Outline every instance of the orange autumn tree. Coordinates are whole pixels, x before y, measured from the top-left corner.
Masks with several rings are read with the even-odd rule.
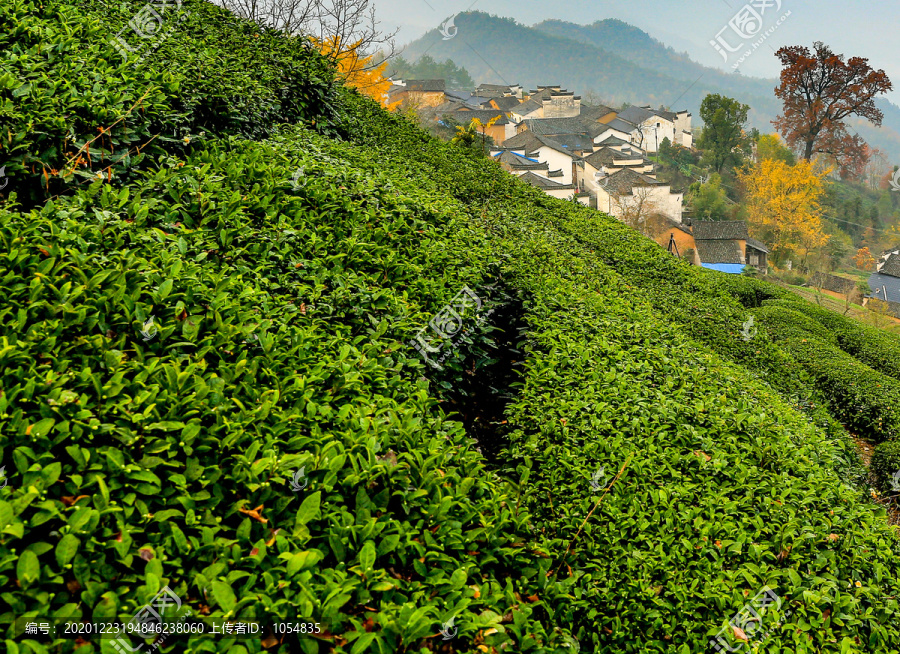
[[[858,269],[866,271],[871,271],[874,267],[876,263],[876,259],[872,255],[868,247],[859,248],[856,255],[853,259]]]
[[[789,254],[800,256],[804,262],[814,252],[823,246],[829,239],[823,228],[820,202],[824,192],[823,178],[831,171],[817,170],[815,163],[801,159],[794,165],[775,159],[764,159],[757,164],[746,167],[737,174],[746,194],[749,221],[754,235],[772,246],[774,258],[779,261]]]
[[[339,37],[333,37],[324,41],[312,39],[318,50],[328,59],[334,63],[338,75],[346,86],[357,89],[361,94],[374,99],[387,108],[398,106],[399,102],[391,104],[389,107],[387,93],[392,81],[384,76],[387,65],[387,59],[377,64],[373,61],[374,55],[366,57],[361,55],[358,50],[360,41],[347,48],[342,48]]]

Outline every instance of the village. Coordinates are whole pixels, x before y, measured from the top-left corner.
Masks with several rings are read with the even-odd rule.
[[[669,111],[648,106],[629,106],[621,110],[583,102],[581,97],[559,85],[542,85],[528,92],[520,85],[480,84],[474,93],[447,90],[443,79],[419,80],[393,80],[387,103],[416,108],[429,120],[464,125],[476,118],[480,133],[490,138],[489,155],[504,169],[547,194],[560,199],[570,199],[620,219],[656,241],[674,255],[688,259],[692,264],[739,275],[750,265],[762,275],[767,274],[769,249],[761,242],[750,237],[746,221],[694,220],[684,206],[684,191],[657,179],[657,165],[651,158],[665,146],[693,147],[692,114],[686,111]]]

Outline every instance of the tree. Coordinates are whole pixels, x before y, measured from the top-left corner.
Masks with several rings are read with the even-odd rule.
[[[414,62],[410,62],[401,56],[394,57],[388,66],[389,76],[393,78],[412,79],[444,79],[448,89],[463,89],[474,90],[475,86],[474,82],[466,69],[458,66],[449,58],[442,62],[438,62],[426,53]]]
[[[815,151],[831,154],[845,166],[853,167],[858,161],[864,143],[858,136],[849,134],[843,121],[853,114],[865,118],[877,126],[881,125],[883,114],[874,104],[875,97],[892,89],[892,84],[883,70],[874,71],[863,57],[854,57],[845,62],[843,55],[837,55],[821,42],[814,42],[815,54],[803,46],[790,46],[779,49],[776,54],[783,66],[780,85],[775,90],[776,96],[784,102],[784,112],[772,122],[785,138],[789,146],[801,146],[804,160],[810,161]]]
[[[335,48],[326,55],[334,66],[344,71],[356,72],[348,63],[376,68],[396,53],[394,39],[400,28],[390,33],[385,33],[379,28],[380,22],[375,19],[375,7],[367,0],[213,0],[240,17],[256,22],[259,25],[310,38],[317,44],[334,42],[348,49]],[[382,50],[380,57],[365,56],[355,56],[357,52],[367,55]],[[353,51],[354,56],[346,57],[349,49]],[[350,60],[339,66],[341,60],[346,58]],[[382,53],[386,47],[389,53]]]
[[[478,118],[473,118],[467,126],[460,125],[456,126],[456,135],[451,139],[451,143],[458,144],[470,149],[475,150],[479,132],[481,133],[481,144],[480,151],[483,156],[487,151],[487,141],[486,130],[494,125],[503,114],[499,114],[486,123],[482,123]]]
[[[763,241],[771,244],[774,259],[781,260],[791,253],[802,257],[803,263],[815,251],[827,242],[828,236],[824,233],[821,215],[821,199],[824,193],[823,177],[830,171],[817,171],[813,163],[801,160],[793,167],[782,161],[768,159],[746,167],[739,172],[738,178],[747,195],[747,210],[752,231]]]
[[[828,262],[828,271],[837,269],[842,263],[846,261],[853,248],[853,243],[851,237],[841,230],[836,230],[835,233],[830,234],[824,249]]]
[[[757,156],[758,160],[762,160],[769,159],[778,161],[782,161],[792,166],[796,163],[796,158],[793,152],[783,144],[778,134],[763,134],[758,136],[757,143]]]
[[[873,325],[878,328],[884,328],[890,321],[890,307],[886,301],[872,297],[867,302],[865,306],[869,311],[868,315]]]
[[[659,232],[660,228],[665,226],[665,220],[659,211],[653,196],[653,187],[645,184],[631,187],[630,192],[611,192],[610,197],[615,208],[613,213],[620,220],[645,236],[652,237]]]
[[[886,153],[882,150],[876,147],[868,150],[868,162],[864,171],[865,181],[870,190],[874,191],[878,189],[880,181],[890,169]]]
[[[858,249],[857,253],[853,258],[857,268],[866,271],[870,271],[874,269],[876,263],[876,259],[872,255],[868,247],[865,247]]]
[[[721,176],[713,172],[707,182],[703,184],[697,183],[693,184],[690,189],[690,200],[693,211],[693,216],[700,220],[727,220],[727,196],[721,185]]]
[[[361,93],[376,100],[384,106],[390,108],[400,105],[400,101],[389,106],[387,92],[391,85],[391,81],[383,75],[388,62],[383,62],[379,65],[370,68],[370,61],[372,57],[360,57],[357,46],[342,49],[336,37],[322,43],[315,43],[324,56],[329,57],[336,51],[342,51],[343,55],[336,59],[337,73],[346,86],[357,89]]]
[[[704,151],[704,158],[717,174],[730,164],[736,166],[741,164],[749,148],[749,139],[744,129],[748,118],[749,106],[727,97],[716,94],[709,94],[703,100],[700,110],[700,115],[704,125],[697,147]]]

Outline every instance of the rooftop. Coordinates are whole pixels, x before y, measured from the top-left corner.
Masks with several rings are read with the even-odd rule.
[[[543,190],[551,190],[574,189],[575,187],[571,184],[564,184],[554,181],[531,172],[526,172],[518,178],[534,186]]]
[[[707,240],[697,239],[695,234],[695,244],[698,255],[702,263],[711,264],[743,264],[744,262],[740,246],[735,240]]]
[[[406,80],[406,87],[408,91],[425,92],[441,92],[445,91],[445,80],[441,79],[430,79],[428,80]]]
[[[710,240],[747,240],[749,235],[746,221],[693,221],[693,232],[695,239]]]

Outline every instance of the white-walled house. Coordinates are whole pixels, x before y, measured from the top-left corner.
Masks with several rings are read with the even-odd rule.
[[[564,184],[572,185],[576,182],[575,163],[578,159],[577,155],[567,150],[560,144],[545,137],[537,137],[541,144],[535,151],[540,162],[546,162],[549,167],[549,176]]]
[[[653,174],[655,165],[640,153],[627,153],[608,147],[604,147],[583,158],[583,179],[598,180],[627,168],[641,174]]]
[[[670,144],[691,147],[692,143],[691,126],[691,114],[686,111],[674,112],[659,110],[654,110],[647,106],[642,107],[630,106],[618,114],[618,118],[626,121],[636,126],[637,132],[633,134],[632,142],[638,145],[647,152],[657,152],[660,144],[668,137]]]
[[[530,156],[531,153],[535,153],[543,144],[539,138],[531,132],[526,130],[518,133],[514,136],[505,140],[502,147],[496,146],[492,147],[490,153],[492,157],[498,153],[504,151],[511,151],[524,156]]]
[[[592,180],[586,175],[583,181],[585,190],[596,196],[597,209],[620,219],[629,208],[633,208],[643,204],[646,211],[662,215],[678,223],[682,223],[683,213],[683,193],[673,193],[670,186],[659,181],[649,175],[638,173],[627,167],[607,176]]]
[[[545,178],[549,178],[549,165],[545,162],[541,162],[534,158],[525,156],[509,150],[503,150],[496,153],[492,152],[491,157],[501,165],[501,167],[515,175],[520,176],[528,172],[530,172]]]

